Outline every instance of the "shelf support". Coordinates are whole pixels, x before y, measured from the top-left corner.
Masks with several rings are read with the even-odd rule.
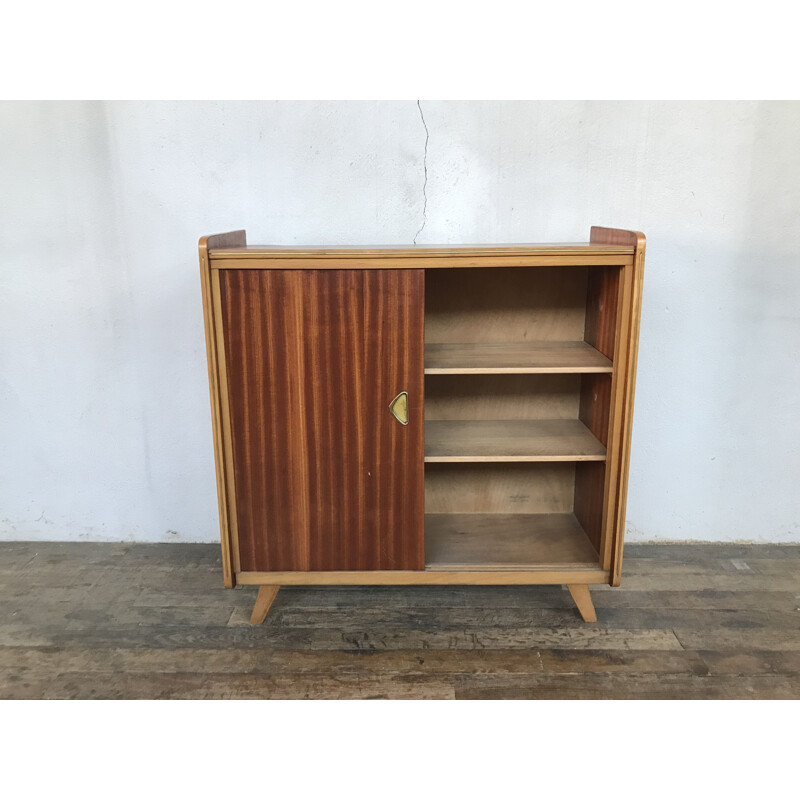
[[[588,585],[584,584],[568,584],[567,587],[582,617],[585,622],[597,622],[596,613],[590,593]]]
[[[259,625],[263,623],[274,600],[278,593],[280,586],[272,585],[261,585],[253,609],[250,620],[250,625]]]

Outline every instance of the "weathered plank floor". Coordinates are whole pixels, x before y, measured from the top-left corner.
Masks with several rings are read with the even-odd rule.
[[[283,588],[262,627],[247,625],[256,588],[222,589],[218,545],[0,543],[0,698],[462,698],[466,699],[611,698],[800,698],[800,546],[644,545],[627,547],[621,589],[593,588],[598,623],[582,623],[565,587]]]

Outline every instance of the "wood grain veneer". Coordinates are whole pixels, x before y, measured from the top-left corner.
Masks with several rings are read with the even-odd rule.
[[[242,570],[309,569],[309,503],[303,356],[303,274],[278,271],[230,271],[219,276],[220,300],[226,365],[240,565]]]
[[[606,481],[607,468],[605,463],[599,462],[581,462],[575,464],[573,509],[576,517],[583,528],[592,544],[599,553],[602,549],[604,513],[605,507],[604,489]]]
[[[225,341],[240,562],[242,571],[422,569],[424,492],[422,465],[423,405],[422,301],[425,281],[423,271],[230,271],[220,274],[220,296]],[[388,411],[389,402],[401,390],[409,392],[411,416],[409,426],[401,426]]]
[[[580,402],[578,416],[583,423],[605,447],[608,443],[608,431],[611,395],[612,379],[611,375],[592,374],[581,377]]]
[[[589,270],[588,274],[584,338],[587,343],[609,359],[613,359],[617,322],[617,312],[619,297],[619,267],[599,267]]]
[[[618,315],[620,291],[620,269],[615,267],[599,267],[590,270],[587,284],[585,341],[610,360],[614,360],[617,332],[620,322]],[[604,520],[608,520],[609,510],[606,498],[607,476],[611,475],[605,464],[583,463],[576,466],[575,481],[574,512],[592,543],[599,553],[604,547]],[[615,375],[584,374],[581,379],[579,418],[602,444],[608,448],[611,398]],[[608,554],[604,553],[604,561],[608,562]]]

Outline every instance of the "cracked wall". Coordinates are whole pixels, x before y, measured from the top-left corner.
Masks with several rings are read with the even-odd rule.
[[[199,235],[245,227],[251,242],[286,244],[441,244],[583,240],[593,223],[642,229],[648,244],[629,498],[630,540],[670,539],[800,541],[799,362],[796,355],[800,301],[800,164],[798,103],[408,102],[201,103],[0,103],[0,234],[3,264],[0,300],[0,538],[217,541],[217,516],[202,318],[196,250]]]

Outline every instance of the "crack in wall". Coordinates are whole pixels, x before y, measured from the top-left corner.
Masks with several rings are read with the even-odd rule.
[[[427,161],[429,134],[428,128],[425,121],[420,101],[416,100],[421,120],[424,127],[426,136],[425,141],[423,163],[424,174],[423,191],[423,201],[422,223],[419,229],[413,239],[413,244],[417,245],[417,239],[423,230],[427,222],[427,184],[428,180]]]

